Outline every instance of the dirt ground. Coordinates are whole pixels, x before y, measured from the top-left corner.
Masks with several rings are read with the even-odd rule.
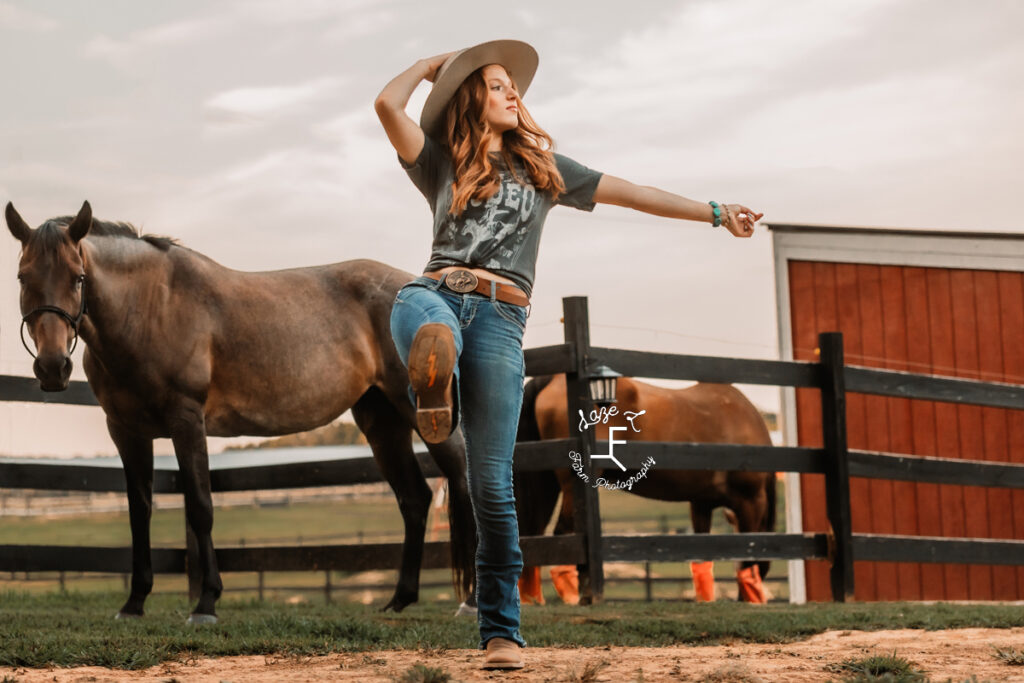
[[[180,682],[313,681],[392,682],[417,663],[440,668],[451,674],[451,681],[606,681],[614,683],[633,681],[783,681],[787,682],[841,680],[841,673],[829,665],[873,655],[896,655],[911,661],[934,681],[962,681],[974,675],[978,681],[1024,681],[1024,666],[1007,665],[995,656],[995,647],[1024,649],[1024,629],[967,629],[943,631],[900,630],[867,632],[833,630],[799,642],[781,645],[743,644],[702,647],[635,648],[609,647],[586,649],[526,648],[526,669],[514,673],[489,672],[478,669],[484,654],[475,650],[412,650],[330,655],[321,657],[249,656],[167,663],[147,670],[131,672],[92,667],[69,669],[0,669],[0,680],[27,682],[90,683],[138,681]]]

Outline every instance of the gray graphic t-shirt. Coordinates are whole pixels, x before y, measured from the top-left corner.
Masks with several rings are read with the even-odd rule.
[[[517,160],[516,174],[522,183],[507,169],[500,155],[493,155],[492,160],[500,175],[500,186],[495,195],[484,201],[470,200],[461,216],[455,217],[448,214],[452,201],[453,164],[448,154],[440,144],[426,135],[423,149],[414,163],[410,165],[399,159],[412,181],[428,200],[434,216],[432,253],[424,273],[452,265],[481,267],[509,278],[531,296],[541,234],[546,215],[554,203],[589,211],[594,209],[593,196],[602,174],[557,153],[553,157],[567,189],[553,202],[549,195],[534,188],[524,166]]]

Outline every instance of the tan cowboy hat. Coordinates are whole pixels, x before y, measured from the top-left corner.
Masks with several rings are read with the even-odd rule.
[[[420,118],[420,126],[430,136],[436,138],[440,135],[446,106],[462,82],[478,68],[491,64],[499,64],[504,67],[515,82],[520,96],[524,95],[532,80],[537,68],[539,59],[536,50],[525,42],[514,40],[495,40],[464,49],[454,54],[439,68],[431,90],[425,103]]]

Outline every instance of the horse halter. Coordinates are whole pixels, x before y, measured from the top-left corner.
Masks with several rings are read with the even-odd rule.
[[[78,331],[80,323],[86,312],[85,280],[81,280],[80,299],[80,308],[77,315],[73,318],[71,314],[59,307],[50,305],[44,305],[37,307],[23,316],[20,331],[20,335],[23,345],[33,358],[37,357],[27,343],[24,336],[24,332],[28,319],[37,313],[46,312],[54,313],[65,319],[71,327],[74,333],[74,337],[71,348],[67,355],[71,356],[76,348],[79,335]]]

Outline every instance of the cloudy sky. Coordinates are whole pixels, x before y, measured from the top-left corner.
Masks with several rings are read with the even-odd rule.
[[[541,67],[525,101],[562,152],[595,169],[697,199],[746,204],[775,223],[989,231],[1021,231],[1017,199],[1024,177],[1024,38],[1024,4],[1012,1],[920,0],[702,0],[621,3],[565,2],[390,2],[382,0],[120,1],[0,1],[0,202],[12,200],[31,225],[74,211],[88,198],[98,218],[132,222],[146,232],[168,235],[232,268],[256,271],[370,257],[419,274],[430,254],[430,218],[426,203],[402,172],[372,109],[373,99],[387,81],[418,59],[495,38],[525,39],[538,49]],[[591,214],[562,207],[552,212],[545,227],[525,345],[559,343],[562,296],[587,295],[595,345],[684,353],[765,358],[778,357],[770,232],[742,241],[702,224],[646,216],[601,205]],[[97,409],[0,405],[0,454],[112,452]],[[16,241],[0,238],[0,374],[31,375],[30,359],[17,341]],[[777,409],[778,390],[752,386],[747,392],[762,409]],[[426,85],[414,95],[408,110],[417,119]]]

